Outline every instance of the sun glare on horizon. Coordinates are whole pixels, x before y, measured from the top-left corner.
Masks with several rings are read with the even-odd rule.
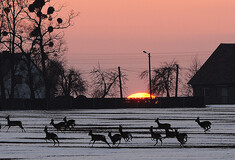
[[[135,94],[132,94],[126,98],[130,99],[143,99],[150,98],[150,94],[148,93],[133,93]],[[154,98],[156,97],[152,95],[152,98]]]

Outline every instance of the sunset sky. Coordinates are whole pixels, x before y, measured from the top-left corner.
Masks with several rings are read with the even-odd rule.
[[[70,66],[76,67],[82,71],[86,77],[91,69],[99,64],[105,69],[116,69],[119,65],[122,71],[128,75],[127,89],[124,95],[126,97],[132,93],[148,91],[147,85],[147,81],[139,80],[139,75],[143,70],[148,69],[148,60],[147,55],[143,54],[143,50],[150,52],[152,57],[151,62],[152,68],[160,66],[162,62],[176,60],[183,71],[188,66],[195,55],[204,62],[220,43],[231,43],[235,42],[235,0],[152,0],[72,0],[68,1],[58,0],[56,4],[63,4],[67,7],[63,10],[64,15],[67,10],[73,9],[81,14],[74,20],[74,26],[68,29],[65,33],[65,37],[68,48],[68,51],[65,56]]]

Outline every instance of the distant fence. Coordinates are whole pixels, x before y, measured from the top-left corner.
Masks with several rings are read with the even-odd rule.
[[[150,99],[144,99],[140,100],[136,99],[132,99],[110,98],[103,98],[105,99],[97,98],[78,98],[64,97],[60,98],[50,99],[52,100],[40,99],[32,100],[28,99],[24,99],[4,100],[4,101],[0,99],[0,109],[3,110],[48,110],[71,109],[104,109],[127,108],[181,108],[192,108],[205,107],[204,101],[204,97],[172,97],[168,98],[164,97],[159,97],[156,99],[148,100]]]

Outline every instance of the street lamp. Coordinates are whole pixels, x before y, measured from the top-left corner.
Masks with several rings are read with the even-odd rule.
[[[143,53],[148,54],[149,62],[149,87],[150,99],[152,99],[152,95],[151,82],[151,68],[150,57],[150,53],[148,53],[145,51],[143,51]]]

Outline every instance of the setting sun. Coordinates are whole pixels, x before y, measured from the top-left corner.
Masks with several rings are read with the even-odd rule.
[[[148,93],[133,93],[135,94],[130,94],[132,95],[128,96],[128,99],[143,99],[150,98],[150,94]],[[152,95],[152,98],[154,98],[156,97]]]

